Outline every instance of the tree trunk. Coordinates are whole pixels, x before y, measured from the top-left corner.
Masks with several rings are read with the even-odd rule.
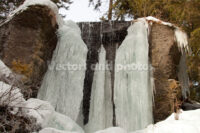
[[[113,0],[110,0],[109,5],[108,16],[108,20],[112,20],[112,12],[113,4]]]

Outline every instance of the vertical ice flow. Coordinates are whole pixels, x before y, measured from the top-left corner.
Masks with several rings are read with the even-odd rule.
[[[67,21],[64,25],[59,28],[58,33],[58,42],[57,47],[54,53],[51,64],[44,78],[40,89],[38,94],[38,98],[44,100],[49,101],[55,108],[55,110],[68,116],[75,121],[77,121],[81,106],[83,95],[83,87],[85,75],[87,48],[82,39],[81,38],[81,32],[79,28],[75,23],[71,21]]]
[[[117,126],[121,127],[129,131],[133,131],[144,128],[148,125],[152,123],[152,92],[153,86],[150,81],[152,78],[149,69],[148,71],[149,65],[149,54],[148,33],[148,29],[146,21],[138,21],[131,25],[128,30],[128,34],[123,42],[117,51],[116,55],[115,66],[115,71],[114,94],[114,101],[116,109],[115,108],[116,116],[116,122]],[[133,67],[126,67],[132,64]]]
[[[96,131],[104,129],[109,127],[112,126],[112,112],[111,93],[111,74],[109,70],[106,70],[106,52],[103,46],[102,46],[99,53],[99,61],[96,65],[95,69],[94,78],[92,86],[90,106],[89,122],[85,127],[85,131],[88,133],[92,133]]]

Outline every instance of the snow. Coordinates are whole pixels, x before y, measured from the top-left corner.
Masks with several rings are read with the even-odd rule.
[[[49,127],[54,128],[56,131],[59,130],[62,132],[66,132],[65,131],[72,133],[84,133],[84,132],[80,126],[79,126],[70,118],[64,115],[57,112],[55,112],[54,108],[49,102],[40,100],[32,98],[28,100],[21,104],[21,107],[23,107],[23,114],[28,117],[31,117],[36,118],[38,124],[42,126],[42,128],[46,128]],[[43,131],[48,131],[47,129]]]
[[[198,121],[194,121],[196,122],[192,121],[181,120],[175,121],[175,120],[173,121],[166,121],[160,122],[155,125],[151,125],[147,127],[147,129],[142,133],[199,133],[200,131],[200,122]]]
[[[48,102],[37,99],[34,99],[32,98],[28,100],[29,101],[24,102],[23,106],[25,107],[24,110],[25,115],[30,116],[36,118],[38,124],[43,125],[45,121],[49,121],[49,120],[52,115],[53,114],[55,113],[54,109]]]
[[[27,117],[31,117],[36,119],[37,124],[41,125],[44,128],[49,127],[64,131],[68,131],[65,133],[84,133],[84,131],[72,120],[68,117],[62,114],[55,112],[54,108],[49,102],[36,99],[32,98],[26,101],[25,100],[22,95],[19,88],[13,87],[1,81],[0,82],[0,105],[2,106],[6,105],[10,107],[13,107],[13,110],[10,112],[21,116],[22,115]],[[18,113],[18,111],[20,108],[22,112]]]
[[[115,70],[114,97],[114,101],[116,109],[115,108],[116,114],[116,125],[121,127],[129,131],[131,131],[145,128],[145,127],[153,122],[152,113],[152,101],[153,97],[152,95],[153,85],[151,85],[151,75],[149,69],[149,53],[148,32],[148,28],[145,21],[144,20],[140,21],[135,21],[128,29],[128,34],[125,39],[117,50],[115,64]],[[130,68],[134,65],[135,67]]]
[[[83,97],[83,90],[86,67],[87,51],[87,46],[83,41],[81,37],[81,32],[77,24],[71,21],[67,21],[64,25],[59,27],[58,32],[58,43],[55,51],[54,52],[52,60],[48,70],[44,78],[40,90],[39,88],[38,98],[45,100],[50,102],[57,111],[64,114],[68,116],[72,119],[77,122],[80,114],[82,101]]]
[[[119,127],[113,127],[103,130],[95,132],[96,133],[127,133],[125,130]]]
[[[196,109],[198,110],[185,111],[181,110],[178,116],[179,119],[180,120],[196,121],[199,121],[200,119],[200,109]],[[171,120],[175,120],[175,118],[177,114],[175,113],[174,113],[166,119],[166,121]]]
[[[62,18],[58,13],[58,9],[57,5],[50,0],[26,0],[22,5],[17,8],[17,9],[10,13],[6,21],[6,22],[5,21],[2,25],[5,23],[6,23],[10,21],[15,15],[20,13],[27,9],[28,9],[29,6],[34,5],[43,5],[48,7],[53,10],[56,16],[56,19],[59,26],[63,25],[64,22]]]
[[[71,132],[59,130],[52,128],[45,128],[40,131],[38,132],[41,133],[79,133],[77,132]]]
[[[181,113],[179,113],[179,120],[176,120],[175,118],[177,114],[174,113],[165,120],[157,123],[158,124],[153,125],[153,124],[150,125],[146,128],[142,130],[135,131],[129,132],[130,133],[200,133],[200,109],[196,110],[186,111],[181,111]],[[100,131],[94,133],[97,133],[129,133],[128,132],[118,127],[113,127],[115,128],[110,128]]]
[[[158,23],[169,26],[169,27],[173,27],[174,25],[168,22],[165,22],[158,19],[154,17],[150,16],[144,18],[148,21],[150,21]]]
[[[37,122],[37,124],[41,125],[44,128],[49,127],[64,131],[76,132],[79,133],[84,133],[84,131],[72,120],[68,117],[55,111],[54,107],[48,102],[46,101],[44,101],[37,99],[32,98],[22,104],[23,108],[24,107],[23,111],[25,116],[36,118]]]
[[[177,114],[174,113],[165,120],[158,123],[154,125],[149,125],[146,129],[136,132],[130,132],[133,133],[200,133],[200,109],[196,110],[186,111],[182,111],[182,109],[179,114]],[[177,118],[177,115],[178,115],[179,120],[174,119]]]
[[[25,98],[24,100],[22,93],[21,95],[20,89],[7,84],[1,81],[0,82],[0,105],[3,106],[7,105],[8,106],[13,107],[14,110],[11,112],[15,114],[19,110],[19,106],[24,102],[25,102]]]
[[[7,78],[12,74],[11,70],[0,60],[0,78],[6,77]]]

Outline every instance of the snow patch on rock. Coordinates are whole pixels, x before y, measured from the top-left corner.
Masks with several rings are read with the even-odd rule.
[[[148,31],[149,34],[150,28],[151,25],[152,27],[153,23],[156,23],[168,26],[173,28],[174,30],[175,42],[176,40],[179,49],[183,54],[184,50],[186,53],[189,52],[190,52],[188,43],[188,39],[187,34],[178,27],[175,25],[171,23],[162,21],[162,20],[156,18],[151,16],[147,16],[149,17],[138,18],[138,19],[133,21],[133,22],[137,21],[141,21],[144,22],[145,25]]]
[[[165,22],[154,17],[150,16],[146,17],[145,16],[146,21],[151,22],[154,22],[162,24],[170,27],[174,27],[174,25],[168,22]],[[151,24],[152,24],[153,23],[151,23]]]
[[[175,39],[178,45],[179,49],[183,54],[184,50],[185,52],[189,52],[188,39],[187,34],[180,29],[181,28],[176,28],[175,31]]]
[[[55,13],[57,22],[59,26],[63,25],[64,22],[62,18],[59,14],[57,5],[50,0],[26,0],[24,3],[15,10],[10,13],[6,21],[0,25],[0,26],[10,21],[15,15],[20,13],[27,9],[28,9],[29,6],[36,5],[41,5],[46,6],[50,8]]]

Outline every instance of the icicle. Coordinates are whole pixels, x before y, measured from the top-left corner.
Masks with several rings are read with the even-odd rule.
[[[63,26],[59,28],[58,33],[59,39],[56,50],[54,52],[53,58],[49,69],[46,74],[41,87],[39,91],[38,98],[48,101],[55,107],[57,111],[64,114],[68,116],[75,121],[77,121],[80,110],[83,94],[83,87],[85,75],[87,48],[82,39],[81,38],[81,33],[79,28],[73,21],[68,21]]]
[[[175,39],[178,45],[180,51],[183,53],[183,51],[188,52],[189,52],[188,39],[187,34],[180,29],[181,28],[176,28],[175,31]]]
[[[188,38],[186,33],[181,30],[181,29],[177,27],[175,30],[175,39],[177,43],[178,47],[182,54],[181,57],[180,61],[179,66],[178,78],[182,88],[182,96],[183,94],[184,98],[188,98],[186,97],[188,96],[190,92],[189,87],[189,78],[187,72],[186,53],[189,53],[190,52],[188,42]]]
[[[149,85],[151,89],[151,92],[149,98],[153,97],[151,98],[153,99],[149,99],[153,101],[152,103],[154,104],[155,100],[154,102],[154,94],[156,94],[155,82],[154,77],[154,69],[152,65],[150,63],[149,66]]]
[[[111,84],[112,86],[111,79],[111,74],[110,70],[106,70],[105,73],[105,88],[104,92],[105,98],[105,128],[103,129],[110,127],[114,126],[113,125],[112,122],[113,124],[113,110],[112,95],[112,90],[111,86],[112,88]],[[105,64],[108,65],[108,64],[109,63]]]
[[[103,22],[100,22],[100,39],[102,45],[103,42]]]
[[[117,126],[121,127],[129,131],[132,131],[144,128],[149,124],[151,124],[153,120],[152,115],[152,85],[150,85],[150,74],[148,70],[149,66],[149,56],[148,31],[147,26],[145,21],[136,21],[133,25],[129,27],[127,36],[117,51],[116,56],[115,72],[114,95],[114,100],[116,108],[116,122]],[[128,69],[128,65],[133,65],[132,69]]]
[[[112,112],[111,93],[111,74],[109,70],[106,70],[106,53],[104,48],[102,45],[99,55],[99,61],[96,67],[94,75],[94,80],[93,80],[91,97],[90,108],[89,121],[87,125],[85,127],[85,131],[88,133],[92,133],[98,130],[101,130],[106,128],[112,126]]]
[[[190,93],[189,86],[189,78],[187,72],[186,58],[186,54],[185,51],[183,51],[180,61],[179,65],[178,78],[181,85],[182,90],[182,94],[184,98],[187,98]]]

